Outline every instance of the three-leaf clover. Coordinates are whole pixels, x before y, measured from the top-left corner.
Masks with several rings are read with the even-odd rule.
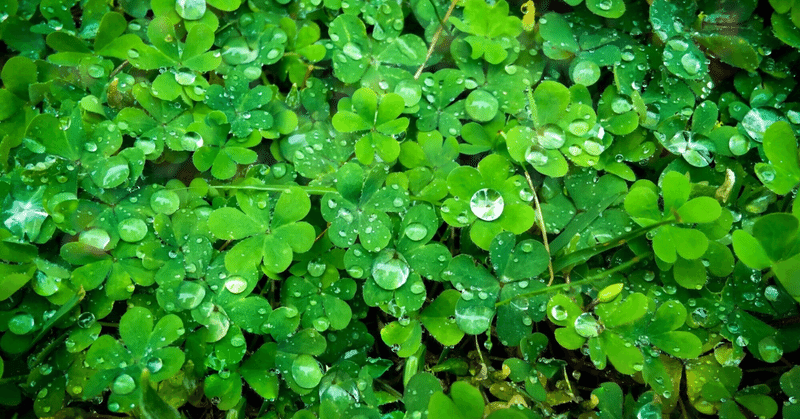
[[[405,103],[400,95],[393,93],[387,93],[379,99],[377,94],[370,88],[360,88],[353,94],[352,99],[344,98],[338,103],[338,112],[332,117],[332,125],[340,132],[346,133],[366,131],[355,144],[355,154],[361,163],[369,165],[378,158],[379,162],[392,163],[398,158],[400,151],[400,145],[393,137],[405,131],[409,123],[408,117],[398,118],[405,108]]]
[[[509,176],[513,171],[511,164],[502,156],[493,153],[479,162],[477,169],[467,166],[461,166],[453,170],[447,178],[448,189],[452,197],[445,200],[440,210],[443,219],[450,225],[456,227],[464,227],[471,226],[469,235],[473,242],[482,249],[488,249],[493,238],[502,231],[509,231],[515,234],[520,234],[528,230],[533,225],[535,217],[533,209],[520,198],[520,190],[523,183],[522,177],[518,175]]]
[[[142,389],[140,378],[144,369],[150,370],[150,381],[157,382],[165,380],[176,374],[183,365],[185,358],[184,351],[171,345],[185,333],[181,319],[175,315],[162,316],[155,325],[153,315],[148,309],[141,307],[131,307],[122,317],[119,324],[121,342],[106,334],[98,338],[89,349],[86,355],[86,361],[89,367],[97,371],[85,385],[82,394],[86,400],[94,398],[110,387],[111,391],[108,401],[108,409],[113,412],[127,412],[139,405]]]
[[[390,243],[392,236],[392,221],[387,213],[402,211],[409,202],[408,194],[396,184],[386,187],[381,187],[385,180],[386,174],[382,168],[375,168],[367,173],[360,165],[351,162],[344,165],[337,171],[336,186],[338,193],[328,193],[321,198],[321,210],[323,218],[331,224],[328,230],[328,236],[334,245],[342,248],[352,246],[358,238],[365,249],[371,252],[378,252]]]
[[[687,177],[677,172],[668,172],[662,179],[661,196],[663,200],[663,212],[659,208],[659,195],[657,186],[650,181],[640,180],[633,184],[624,202],[625,209],[635,222],[642,226],[668,222],[687,224],[709,224],[719,220],[723,212],[720,205],[713,197],[701,196],[690,199],[691,186]],[[700,289],[706,282],[706,270],[701,259],[711,249],[718,249],[709,245],[711,233],[702,229],[688,228],[669,224],[658,227],[651,236],[654,253],[660,262],[669,265],[673,265],[674,278],[682,287]]]
[[[211,108],[220,111],[225,115],[230,126],[230,131],[235,137],[244,138],[255,130],[272,128],[273,122],[273,116],[262,108],[269,103],[273,95],[273,90],[261,84],[252,89],[249,88],[249,80],[244,70],[237,69],[228,74],[225,81],[225,87],[216,84],[209,87],[206,93],[205,103]]]
[[[307,193],[298,187],[287,187],[276,200],[266,192],[247,193],[243,191],[236,193],[236,201],[239,208],[225,207],[214,210],[209,216],[208,227],[217,238],[229,240],[241,240],[225,255],[225,267],[232,273],[250,270],[262,265],[269,272],[278,273],[287,269],[291,263],[294,253],[302,253],[308,251],[313,244],[315,235],[313,227],[306,222],[300,221],[308,214],[311,204]],[[253,186],[260,186],[255,180],[251,180]]]

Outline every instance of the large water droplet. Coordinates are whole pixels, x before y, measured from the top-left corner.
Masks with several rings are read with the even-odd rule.
[[[115,380],[112,385],[112,391],[117,394],[122,395],[126,395],[131,393],[136,389],[136,384],[134,380],[130,375],[126,374],[120,374]]]
[[[354,60],[359,60],[363,58],[363,55],[361,50],[358,46],[353,43],[348,43],[343,46],[342,50],[345,55],[350,58]]]
[[[293,361],[291,371],[292,377],[299,386],[305,388],[314,388],[320,381],[323,375],[323,373],[318,362],[311,356],[306,354],[305,354],[301,354]]]
[[[600,326],[596,318],[592,314],[588,313],[583,313],[576,318],[574,324],[575,330],[577,334],[583,337],[589,338],[598,336],[600,331]]]
[[[206,12],[206,0],[177,0],[175,4],[175,8],[178,14],[183,18],[189,20],[196,20],[201,18]]]
[[[90,327],[94,324],[95,320],[95,315],[90,312],[82,312],[78,317],[76,323],[79,327],[85,329]]]
[[[166,189],[162,189],[157,191],[151,196],[150,203],[151,208],[157,213],[162,213],[170,216],[172,213],[176,212],[180,204],[180,197],[176,192]]]
[[[428,230],[426,226],[421,223],[410,223],[406,228],[404,232],[407,238],[413,241],[419,241],[425,238],[428,234]]]
[[[248,285],[246,280],[239,276],[230,276],[225,282],[225,288],[230,292],[234,294],[239,294],[245,291]]]
[[[567,310],[562,306],[560,305],[555,305],[551,308],[550,313],[550,315],[557,321],[562,321],[568,318],[568,314]]]
[[[206,294],[206,290],[204,286],[197,282],[185,281],[180,284],[177,293],[177,302],[180,307],[186,310],[190,310],[196,308],[203,300]]]
[[[564,145],[566,138],[563,131],[559,126],[552,124],[548,124],[538,130],[537,141],[540,146],[547,149],[557,149]]]
[[[183,72],[177,72],[174,76],[177,83],[183,86],[187,86],[192,84],[196,80],[196,76],[194,73],[187,71]]]
[[[783,353],[783,349],[781,345],[771,336],[767,336],[759,341],[758,346],[759,352],[761,356],[766,362],[770,363],[774,363],[781,359]]]
[[[470,201],[470,208],[473,214],[480,219],[486,221],[492,221],[498,219],[502,214],[504,207],[504,200],[501,194],[496,190],[487,188],[483,188],[474,193]]]
[[[101,78],[105,76],[105,70],[102,66],[95,64],[93,64],[88,67],[87,72],[91,77],[96,78]]]
[[[755,166],[755,172],[760,181],[765,185],[770,185],[775,180],[777,173],[774,167],[770,164],[761,164]]]
[[[770,301],[775,301],[778,299],[779,295],[779,291],[776,287],[772,286],[767,286],[764,291],[765,298]]]
[[[20,335],[24,335],[32,331],[35,325],[35,321],[33,316],[27,313],[23,313],[15,316],[8,320],[8,330],[15,334]]]
[[[131,243],[140,241],[145,237],[148,231],[147,225],[143,220],[136,218],[129,218],[118,222],[117,229],[119,235],[122,240]]]
[[[741,134],[733,134],[729,140],[729,148],[732,154],[739,156],[746,154],[749,151],[750,147],[749,141]]]
[[[154,358],[150,358],[147,362],[146,365],[148,369],[151,373],[155,373],[159,372],[162,368],[163,367],[163,363],[162,359],[157,357],[152,357]]]
[[[390,249],[385,249],[374,259],[372,270],[372,275],[377,285],[386,290],[394,290],[405,284],[410,272],[410,269],[405,259],[398,253]]]
[[[690,75],[695,75],[700,71],[701,67],[701,62],[694,54],[688,53],[681,56],[681,64],[685,71]]]
[[[108,233],[104,229],[97,228],[88,230],[81,233],[79,237],[80,242],[99,249],[105,249],[108,244],[110,243],[111,239]]]

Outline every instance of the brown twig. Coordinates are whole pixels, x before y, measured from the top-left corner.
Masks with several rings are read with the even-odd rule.
[[[428,61],[431,56],[440,36],[445,24],[449,18],[456,5],[459,0],[452,0],[450,5],[443,19],[440,23],[439,26],[432,39],[431,44],[427,52],[424,62],[420,66],[414,75],[414,79],[418,80],[422,72]]]
[[[125,60],[109,74],[109,79],[111,79],[122,70],[125,66],[129,64],[129,60]]]

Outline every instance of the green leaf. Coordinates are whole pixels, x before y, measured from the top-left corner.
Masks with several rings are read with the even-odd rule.
[[[224,207],[216,210],[209,215],[208,226],[212,233],[218,238],[230,240],[237,240],[259,233],[263,227],[254,220],[235,208]]]
[[[690,200],[678,208],[676,208],[682,222],[687,223],[709,223],[714,221],[721,216],[721,207],[716,199],[709,197],[698,197]]]
[[[460,342],[465,335],[451,319],[455,316],[455,307],[460,295],[457,290],[445,290],[436,299],[421,312],[420,320],[427,330],[437,341],[446,346],[452,346]]]

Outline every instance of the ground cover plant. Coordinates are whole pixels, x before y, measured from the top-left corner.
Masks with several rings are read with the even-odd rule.
[[[12,418],[238,418],[513,419],[800,418],[800,366],[794,365],[800,343],[800,205],[795,199],[800,181],[800,99],[793,70],[800,59],[800,6],[789,0],[572,0],[543,2],[394,0],[6,0],[0,3],[0,220],[0,411]]]

